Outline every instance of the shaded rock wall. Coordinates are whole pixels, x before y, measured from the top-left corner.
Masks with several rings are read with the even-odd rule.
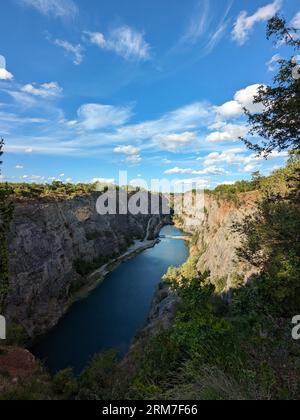
[[[60,318],[65,312],[73,289],[84,280],[78,273],[74,267],[74,261],[91,261],[106,259],[123,253],[134,240],[144,240],[148,229],[148,234],[153,237],[157,235],[161,227],[170,221],[168,217],[145,215],[110,215],[100,216],[96,211],[96,201],[99,195],[95,193],[88,196],[61,201],[31,201],[17,203],[9,237],[10,271],[10,285],[5,314],[10,322],[15,321],[22,324],[30,336],[35,336],[43,333],[55,325]]]

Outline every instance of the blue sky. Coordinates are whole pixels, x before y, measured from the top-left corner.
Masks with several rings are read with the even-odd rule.
[[[239,179],[248,179],[257,168],[266,174],[285,163],[285,154],[274,153],[267,162],[256,157],[244,148],[238,138],[247,134],[247,128],[242,109],[246,105],[251,111],[259,111],[259,106],[252,103],[258,84],[270,84],[276,70],[276,59],[289,53],[282,47],[276,47],[265,39],[266,20],[279,11],[295,26],[300,27],[300,3],[294,0],[190,0],[185,2],[177,0],[8,0],[0,3],[0,14],[2,35],[0,41],[0,133],[7,141],[2,176],[3,180],[31,182],[50,182],[55,179],[88,182],[95,179],[117,179],[119,170],[128,170],[129,179],[146,178],[176,179],[184,183],[194,179],[201,185],[212,188],[221,183],[230,183]]]

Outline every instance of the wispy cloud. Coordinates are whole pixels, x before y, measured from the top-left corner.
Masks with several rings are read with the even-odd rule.
[[[293,28],[298,29],[300,29],[300,10],[294,17],[292,20],[291,24]]]
[[[130,165],[135,165],[133,166],[137,165],[142,162],[142,157],[138,154],[136,155],[132,155],[127,157],[125,161],[126,163]]]
[[[114,29],[106,36],[100,32],[84,32],[85,38],[92,44],[96,45],[100,48],[108,51],[112,51],[127,60],[137,60],[146,61],[151,58],[151,49],[150,44],[145,41],[144,34],[126,25],[124,25]]]
[[[114,149],[114,153],[120,154],[131,155],[137,155],[139,153],[139,149],[131,145],[127,146],[119,146]]]
[[[194,14],[190,21],[189,25],[186,31],[183,35],[179,42],[180,44],[189,43],[194,44],[198,42],[200,38],[204,35],[208,27],[211,20],[209,2],[208,0],[204,0],[203,2],[198,2],[197,9]]]
[[[184,132],[179,134],[175,133],[161,134],[156,135],[153,139],[156,144],[161,148],[169,151],[174,152],[178,151],[184,147],[186,147],[197,140],[197,134],[194,132]]]
[[[49,82],[51,83],[46,83],[39,85],[35,83],[31,84],[27,84],[22,87],[21,91],[32,95],[37,96],[44,98],[52,98],[57,97],[61,95],[63,90],[59,85],[57,82]]]
[[[272,56],[272,57],[266,64],[268,68],[268,71],[271,72],[275,71],[278,65],[278,63],[282,58],[280,54],[276,54]]]
[[[224,36],[228,27],[230,20],[228,17],[232,6],[232,0],[228,2],[222,16],[219,20],[219,22],[216,21],[216,17],[213,10],[211,10],[209,0],[205,0],[198,3],[196,10],[194,12],[189,25],[177,44],[172,50],[172,52],[182,49],[185,47],[192,47],[197,46],[200,52],[202,57],[211,53]]]
[[[274,2],[260,8],[252,15],[249,15],[247,11],[242,11],[239,15],[234,25],[234,28],[232,32],[232,36],[233,40],[237,42],[240,45],[244,45],[248,39],[250,33],[255,25],[260,22],[264,22],[268,20],[274,16],[281,8],[282,4],[282,0],[275,0]]]
[[[73,0],[16,0],[27,6],[34,8],[41,13],[45,15],[50,15],[61,18],[69,17],[74,18],[78,12],[78,9],[76,5]]]
[[[229,24],[229,20],[225,20],[227,21],[222,21],[213,34],[212,32],[209,40],[210,41],[208,41],[204,51],[207,54],[211,53],[222,39],[227,29]]]
[[[81,128],[88,130],[95,130],[105,128],[120,126],[124,125],[129,119],[132,115],[132,109],[129,107],[117,107],[108,105],[98,104],[85,104],[80,107],[78,111],[78,123]]]
[[[226,173],[226,171],[222,168],[218,168],[214,166],[212,166],[206,168],[202,170],[197,170],[189,168],[182,168],[176,167],[165,171],[164,173],[168,175],[221,175]]]
[[[75,65],[79,65],[82,63],[84,56],[83,51],[84,53],[84,50],[80,43],[75,45],[67,41],[59,39],[54,40],[54,44],[64,49],[72,58]]]

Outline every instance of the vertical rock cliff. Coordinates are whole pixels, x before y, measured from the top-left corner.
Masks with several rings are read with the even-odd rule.
[[[170,222],[169,217],[145,215],[109,215],[101,216],[96,211],[96,202],[99,194],[95,193],[87,196],[66,200],[43,199],[26,201],[16,203],[14,215],[9,236],[10,274],[10,285],[6,305],[6,315],[9,321],[20,323],[30,336],[35,336],[43,333],[56,324],[59,319],[65,312],[70,298],[74,292],[84,285],[85,279],[84,272],[100,266],[111,259],[122,254],[136,240],[144,240],[146,236],[152,238],[156,236],[163,225]]]
[[[191,247],[191,253],[199,253],[198,268],[199,271],[210,270],[212,282],[217,282],[219,291],[228,290],[235,286],[236,281],[247,281],[256,270],[252,267],[238,261],[236,255],[236,249],[241,245],[241,238],[239,234],[234,232],[233,225],[236,223],[242,222],[245,216],[252,214],[256,209],[256,203],[258,199],[258,192],[252,192],[237,194],[236,199],[219,198],[212,194],[206,193],[204,197],[204,207],[202,212],[194,208],[186,209],[183,215],[179,218],[182,228],[194,235],[193,245]]]

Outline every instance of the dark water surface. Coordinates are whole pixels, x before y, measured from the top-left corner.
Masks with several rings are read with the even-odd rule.
[[[107,275],[103,283],[96,288],[88,297],[75,303],[59,324],[38,342],[31,351],[42,360],[52,373],[71,366],[76,374],[80,373],[94,354],[114,348],[124,355],[127,351],[136,333],[144,326],[148,316],[155,291],[162,277],[170,266],[180,266],[188,259],[188,251],[186,243],[182,240],[164,238],[158,245],[121,264],[116,270]],[[167,226],[161,230],[161,235],[182,236],[181,231],[172,226]]]

